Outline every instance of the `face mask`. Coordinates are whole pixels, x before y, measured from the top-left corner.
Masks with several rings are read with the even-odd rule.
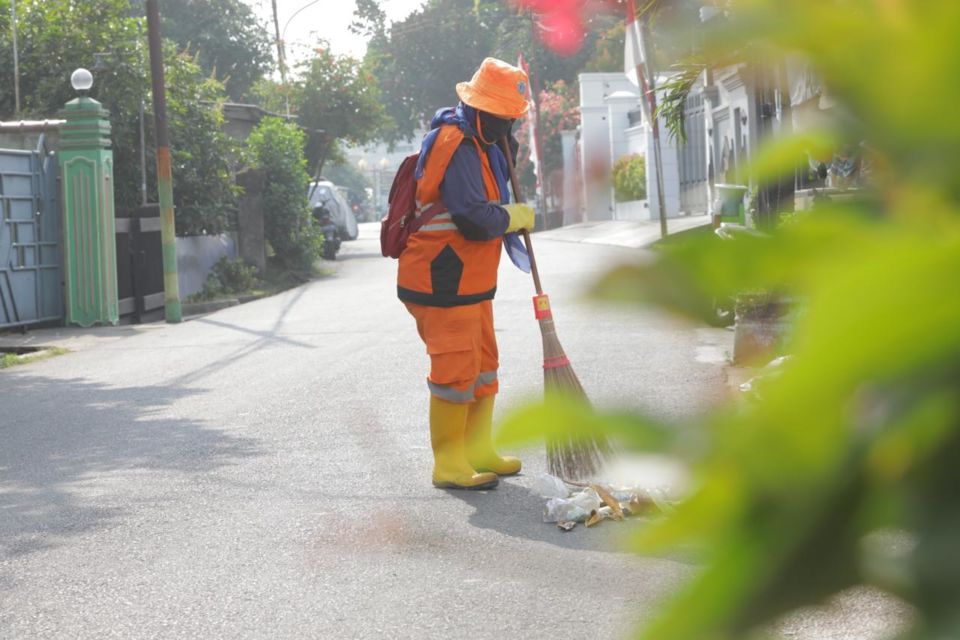
[[[480,129],[480,133],[483,140],[488,143],[495,143],[505,136],[509,135],[515,121],[511,119],[504,119],[479,110]]]

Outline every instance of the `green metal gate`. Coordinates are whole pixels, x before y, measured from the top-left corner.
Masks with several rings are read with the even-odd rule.
[[[0,329],[61,320],[63,315],[61,280],[60,217],[57,194],[57,163],[54,153],[48,150],[42,134],[35,151],[0,149]]]

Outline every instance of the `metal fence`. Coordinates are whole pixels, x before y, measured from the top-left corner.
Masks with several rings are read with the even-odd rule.
[[[63,315],[61,272],[60,217],[57,182],[58,169],[55,154],[47,148],[45,136],[41,135],[36,150],[0,149],[0,329],[10,328],[61,320]]]
[[[688,213],[702,213],[708,210],[707,167],[706,156],[707,152],[706,141],[705,103],[703,94],[697,93],[688,97],[685,106],[685,126],[686,142],[680,145],[678,155],[679,168],[680,209]]]

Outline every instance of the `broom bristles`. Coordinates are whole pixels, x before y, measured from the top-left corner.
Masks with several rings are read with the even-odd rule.
[[[597,473],[610,450],[609,442],[603,434],[593,434],[589,437],[553,436],[547,440],[547,460],[549,472],[562,479],[577,480]],[[589,400],[558,339],[552,317],[543,317],[539,321],[543,341],[544,359],[544,380],[547,395],[560,394],[572,399],[589,404]]]

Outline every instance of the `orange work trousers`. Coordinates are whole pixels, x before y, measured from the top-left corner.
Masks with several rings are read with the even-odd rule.
[[[488,300],[474,304],[450,307],[436,307],[405,303],[407,308],[416,321],[418,331],[426,346],[431,362],[428,384],[431,394],[443,400],[456,403],[469,403],[480,397],[496,394],[498,390],[498,352],[493,323],[492,301]]]

